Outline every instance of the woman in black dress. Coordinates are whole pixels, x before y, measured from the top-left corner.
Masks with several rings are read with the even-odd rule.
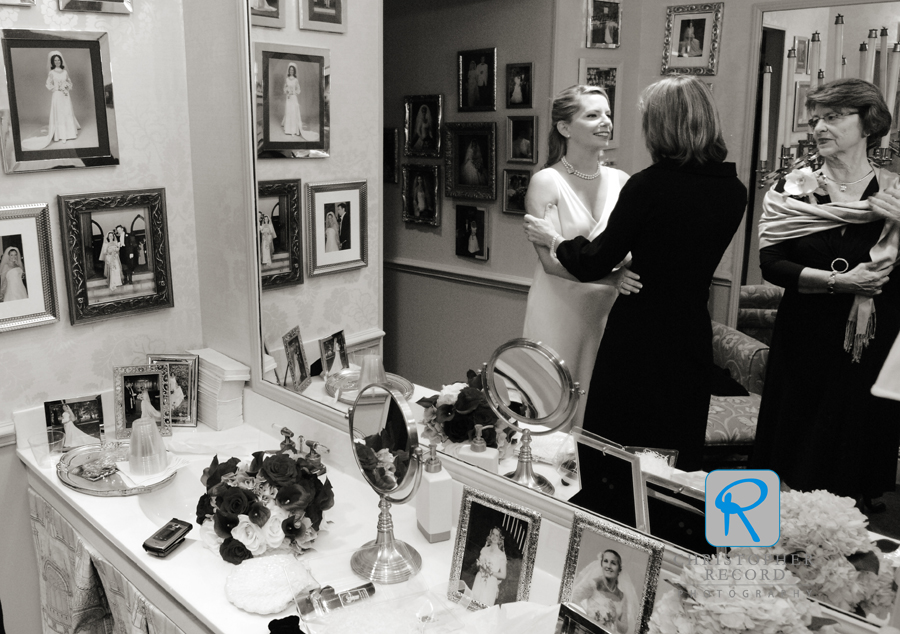
[[[622,189],[605,231],[591,242],[582,237],[562,241],[548,222],[526,214],[525,233],[532,242],[549,247],[565,268],[582,282],[595,281],[607,275],[631,253],[630,269],[640,276],[641,292],[619,296],[610,313],[592,377],[583,428],[620,444],[678,449],[678,467],[688,471],[700,469],[710,394],[710,369],[712,365],[711,324],[707,308],[712,275],[741,220],[747,202],[747,190],[737,177],[734,163],[724,163],[727,151],[710,89],[696,77],[676,76],[658,81],[644,90],[641,100],[643,136],[655,164],[631,177]],[[592,509],[591,497],[599,495],[601,484],[590,460],[580,459],[582,490],[573,501]]]
[[[894,222],[887,222],[867,201],[870,196],[897,185],[897,175],[871,165],[866,150],[877,146],[890,127],[891,116],[877,87],[861,79],[840,79],[809,92],[806,103],[819,154],[825,163],[817,173],[791,174],[766,195],[760,227],[760,263],[764,278],[786,289],[775,322],[753,456],[755,467],[773,469],[789,487],[802,490],[822,489],[858,499],[860,506],[871,511],[884,510],[883,504],[871,500],[894,487],[900,432],[900,403],[872,396],[870,390],[900,329],[900,280],[888,278],[895,262],[900,232]],[[896,204],[896,199],[883,193],[881,197]]]

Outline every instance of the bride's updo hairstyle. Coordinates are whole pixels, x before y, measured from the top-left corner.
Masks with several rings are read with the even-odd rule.
[[[727,155],[727,148],[723,137],[720,119],[709,87],[702,81],[692,76],[671,76],[658,81],[644,89],[639,102],[639,108],[642,114],[642,130],[646,146],[654,162],[666,158],[676,160],[683,164],[691,162],[704,163],[716,163],[724,161]]]
[[[557,124],[561,122],[570,123],[581,107],[581,99],[582,95],[594,94],[603,95],[609,103],[609,97],[606,91],[601,87],[582,85],[578,84],[564,89],[555,96],[552,104],[551,121],[549,136],[549,148],[548,159],[544,167],[549,167],[560,161],[567,151],[567,138],[562,135],[557,128]]]

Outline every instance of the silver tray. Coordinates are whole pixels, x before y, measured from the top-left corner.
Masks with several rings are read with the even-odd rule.
[[[344,369],[336,374],[330,375],[326,380],[325,389],[327,394],[333,397],[340,389],[339,402],[352,405],[355,401],[358,391],[357,385],[360,375],[360,370]],[[385,373],[388,384],[401,393],[407,400],[412,397],[414,390],[413,384],[403,377],[390,373]]]
[[[95,481],[90,480],[80,475],[82,465],[96,458],[101,450],[101,445],[86,445],[72,450],[65,454],[61,459],[56,468],[59,479],[67,486],[79,492],[90,495],[106,497],[116,497],[137,495],[155,490],[163,487],[170,483],[176,475],[177,470],[164,479],[154,484],[139,486],[129,486],[117,471],[110,475]],[[117,447],[127,455],[128,441],[114,443]]]

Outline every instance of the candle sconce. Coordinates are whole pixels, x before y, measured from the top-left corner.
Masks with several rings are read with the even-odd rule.
[[[780,166],[782,170],[786,170],[790,168],[794,161],[794,157],[792,149],[793,146],[786,145],[781,148],[781,155]]]

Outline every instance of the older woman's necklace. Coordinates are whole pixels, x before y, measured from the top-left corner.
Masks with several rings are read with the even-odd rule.
[[[838,182],[823,171],[825,178],[838,186],[840,192],[845,192],[849,186],[854,185],[862,181],[872,174],[874,173],[874,169],[870,169],[864,176],[854,181],[850,182]]]
[[[597,171],[593,174],[586,174],[577,170],[570,164],[565,156],[563,156],[561,161],[568,174],[570,174],[585,180],[593,180],[599,177],[602,171],[602,164],[598,159],[597,166]]]

